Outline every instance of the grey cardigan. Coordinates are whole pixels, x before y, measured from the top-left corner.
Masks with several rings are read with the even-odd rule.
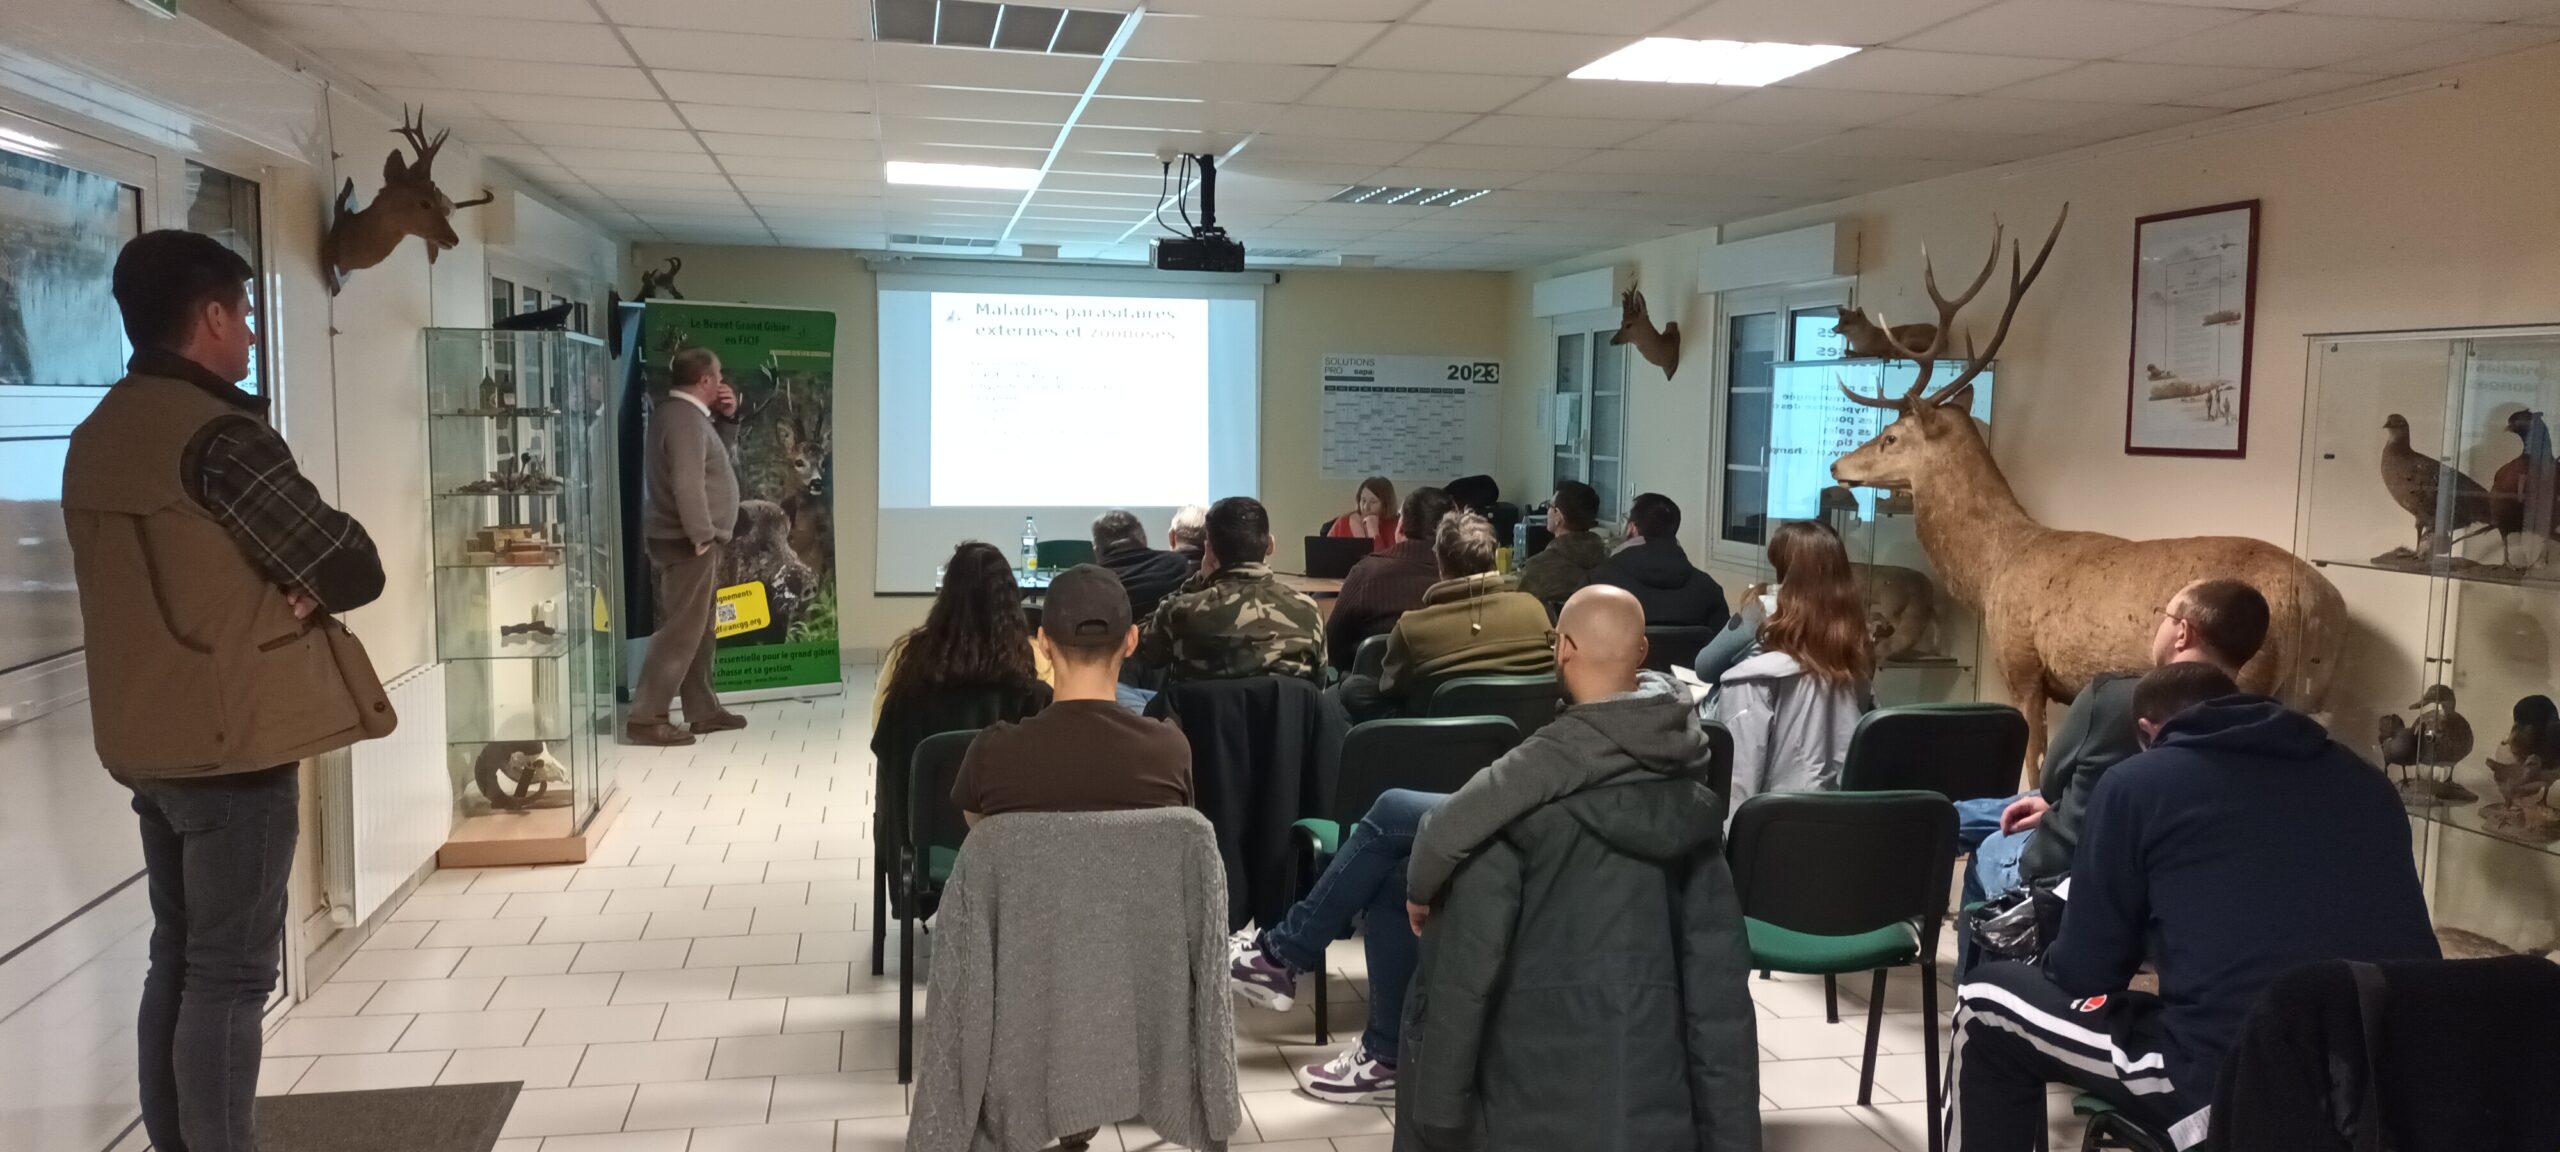
[[[1229,986],[1225,875],[1210,823],[1191,808],[1129,812],[1008,814],[982,820],[967,837],[939,907],[923,1045],[906,1148],[913,1152],[1036,1152],[1066,1134],[1137,1118],[1180,1146],[1220,1149],[1241,1124]]]
[[[687,398],[669,394],[659,399],[652,411],[647,446],[645,535],[654,540],[681,540],[697,546],[730,541],[736,523],[740,491],[732,454],[737,425],[714,420]]]

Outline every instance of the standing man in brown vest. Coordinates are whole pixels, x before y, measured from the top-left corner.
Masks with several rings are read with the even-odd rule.
[[[128,371],[70,438],[62,498],[79,588],[96,748],[102,764],[133,792],[155,922],[139,1018],[139,1080],[144,1129],[162,1152],[251,1152],[264,1006],[274,987],[298,826],[297,761],[364,738],[362,708],[322,630],[325,617],[379,597],[385,578],[373,543],[359,523],[325,503],[266,420],[268,400],[241,390],[255,346],[247,262],[207,236],[169,229],[139,236],[119,254],[111,283],[134,354]]]
[[[653,408],[646,458],[646,548],[657,578],[661,614],[642,667],[625,733],[628,743],[651,746],[690,746],[698,735],[746,728],[747,720],[719,706],[712,684],[715,649],[714,601],[723,550],[731,538],[738,514],[739,488],[732,456],[737,398],[723,379],[720,361],[708,348],[685,348],[672,358],[670,392]],[[680,696],[689,730],[677,727],[669,720],[669,705]]]

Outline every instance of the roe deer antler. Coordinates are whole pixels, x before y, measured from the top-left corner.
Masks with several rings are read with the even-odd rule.
[[[1914,381],[1899,399],[1886,398],[1879,380],[1878,393],[1872,397],[1850,390],[1844,380],[1839,386],[1850,399],[1862,405],[1907,412],[1917,405],[1943,405],[1966,391],[2001,348],[2022,297],[2040,275],[2068,217],[2069,205],[2066,201],[2034,262],[2021,274],[2019,247],[2011,241],[2012,271],[2007,300],[1988,351],[1977,351],[1970,333],[1966,338],[1966,366],[1941,391],[1927,393],[1937,360],[1946,352],[1958,315],[1985,287],[1995,267],[2006,228],[1995,221],[1995,235],[1984,265],[1967,289],[1950,301],[1935,281],[1934,264],[1923,245],[1924,285],[1939,315],[1938,327],[1926,349],[1911,349],[1896,337],[1880,311],[1876,317],[1877,335],[1895,352],[1916,364]]]
[[[439,130],[431,139],[424,131],[424,106],[420,104],[413,122],[404,103],[402,127],[395,132],[405,139],[416,154],[416,159],[407,165],[411,179],[433,187],[432,166],[450,134],[450,128]],[[494,201],[494,194],[484,189],[483,196],[474,199],[449,203],[450,209],[484,205]]]

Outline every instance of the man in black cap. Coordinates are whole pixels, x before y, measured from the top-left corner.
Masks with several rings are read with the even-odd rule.
[[[1035,643],[1054,670],[1053,703],[1023,722],[991,724],[972,743],[955,781],[953,800],[973,825],[981,817],[1013,812],[1084,812],[1186,806],[1192,803],[1190,748],[1182,732],[1168,722],[1142,718],[1117,701],[1119,670],[1139,642],[1129,598],[1118,577],[1107,569],[1087,563],[1067,570],[1050,582]]]

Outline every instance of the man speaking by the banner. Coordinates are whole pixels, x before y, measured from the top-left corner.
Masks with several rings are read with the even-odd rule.
[[[719,358],[707,348],[684,348],[672,357],[670,392],[653,409],[646,455],[646,546],[660,592],[661,615],[643,663],[625,734],[627,743],[658,747],[691,745],[697,736],[747,727],[746,719],[719,706],[713,688],[715,597],[722,550],[729,541],[738,515],[739,489],[733,457],[737,397],[723,379]],[[670,703],[680,697],[690,731],[676,727],[669,718]]]

